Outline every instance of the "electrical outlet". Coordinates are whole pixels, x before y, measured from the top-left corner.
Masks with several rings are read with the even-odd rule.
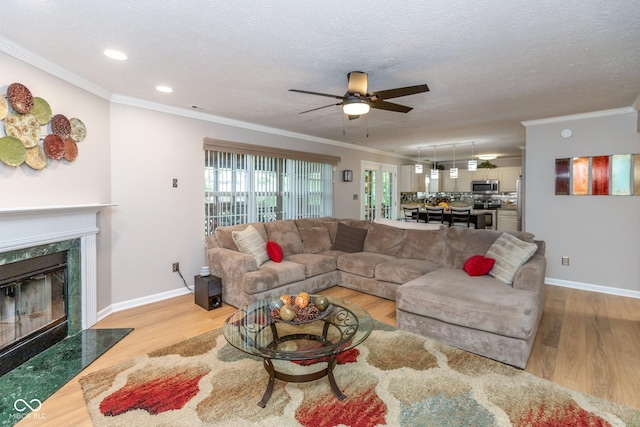
[[[176,262],[172,264],[172,272],[178,272],[179,270],[179,262]]]
[[[176,178],[172,179],[172,186],[173,188],[177,188],[178,186],[178,180],[179,179]]]
[[[562,265],[568,266],[569,264],[570,266],[570,260],[568,256],[562,256]]]

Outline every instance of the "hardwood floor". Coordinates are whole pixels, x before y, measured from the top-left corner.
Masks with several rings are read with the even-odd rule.
[[[629,406],[640,410],[640,300],[557,287],[547,285],[545,310],[526,371],[567,387]],[[207,311],[194,304],[192,294],[112,314],[97,324],[96,328],[132,327],[136,329],[51,397],[44,402],[40,414],[46,417],[37,419],[23,419],[17,426],[92,426],[77,378],[95,371],[222,326],[224,321],[235,309],[225,304],[221,308]],[[375,319],[396,326],[395,302],[339,287],[334,287],[322,293],[346,299],[365,307]]]

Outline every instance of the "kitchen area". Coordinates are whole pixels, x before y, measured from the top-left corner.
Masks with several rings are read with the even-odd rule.
[[[429,169],[422,173],[415,173],[413,165],[402,166],[399,180],[400,200],[399,219],[404,216],[403,207],[418,207],[422,210],[427,206],[436,206],[440,205],[456,207],[472,207],[472,214],[485,214],[484,228],[505,231],[521,231],[521,191],[522,187],[521,166],[510,166],[482,169],[471,171],[458,169],[458,178],[450,178],[448,170],[438,170],[438,179],[431,179]]]

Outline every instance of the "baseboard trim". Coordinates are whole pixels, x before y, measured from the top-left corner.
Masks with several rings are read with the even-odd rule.
[[[620,288],[611,287],[584,283],[551,278],[545,277],[545,284],[556,286],[569,288],[601,293],[640,299],[640,291],[636,291]]]
[[[194,289],[191,286],[189,289],[182,287],[173,290],[147,296],[133,299],[118,303],[113,304],[99,311],[97,315],[97,320],[99,321],[116,312],[145,305],[152,303],[187,294]]]

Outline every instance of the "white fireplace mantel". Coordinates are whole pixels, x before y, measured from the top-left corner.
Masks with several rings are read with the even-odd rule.
[[[83,330],[92,326],[97,322],[97,254],[96,235],[99,231],[97,224],[97,213],[107,207],[116,206],[113,204],[88,204],[84,205],[53,206],[14,208],[0,208],[0,253],[73,239],[81,239],[81,264],[82,324]]]

